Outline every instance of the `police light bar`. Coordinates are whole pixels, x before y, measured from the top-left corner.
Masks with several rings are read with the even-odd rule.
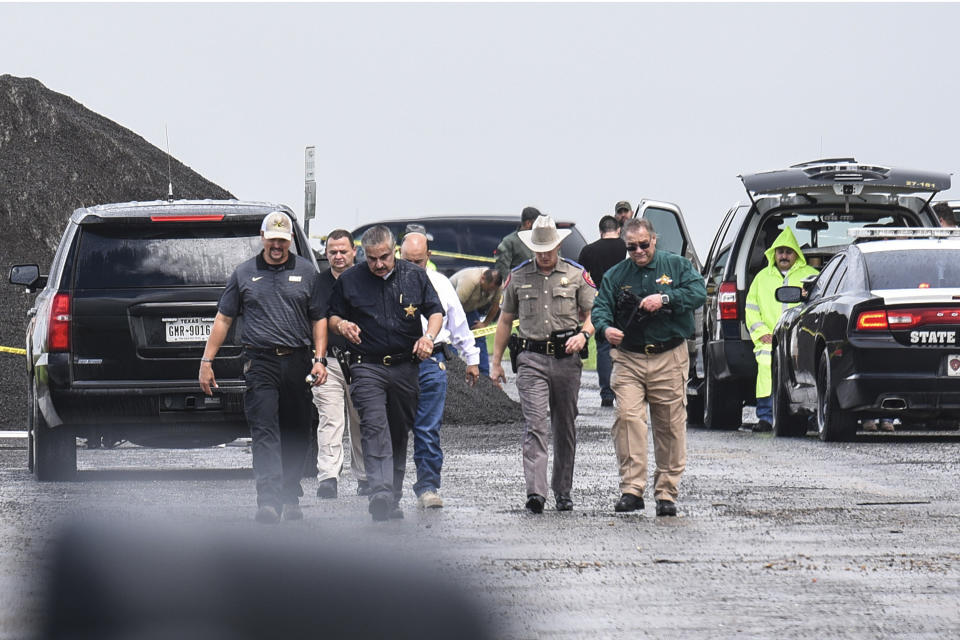
[[[897,227],[886,227],[884,228],[854,228],[848,229],[848,235],[853,238],[889,239],[904,238],[960,238],[960,228],[945,228]]]

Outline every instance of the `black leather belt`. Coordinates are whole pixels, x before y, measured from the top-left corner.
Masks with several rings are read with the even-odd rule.
[[[412,362],[420,362],[412,352],[408,352],[396,354],[378,355],[355,353],[349,353],[349,360],[350,364],[378,364],[388,366],[392,366]]]
[[[675,338],[661,343],[650,343],[635,347],[631,347],[621,343],[618,348],[635,353],[642,353],[646,355],[652,355],[662,353],[676,347],[685,342],[684,338]]]
[[[518,345],[521,351],[530,351],[555,357],[567,357],[574,354],[569,354],[563,351],[558,354],[556,345],[554,341],[548,340],[539,341],[522,338],[518,338]]]
[[[277,345],[270,347],[256,347],[248,345],[244,345],[244,349],[253,352],[267,355],[284,356],[289,355],[308,349],[308,347],[304,346],[293,347],[281,345]]]

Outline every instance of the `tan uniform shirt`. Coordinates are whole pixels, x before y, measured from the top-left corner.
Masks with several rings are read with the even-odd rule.
[[[579,311],[590,311],[597,292],[588,280],[589,276],[582,267],[560,257],[554,270],[548,275],[540,274],[534,259],[512,271],[505,288],[501,307],[504,312],[518,315],[520,337],[533,340],[547,340],[552,332],[575,328],[580,325]]]
[[[481,286],[482,275],[486,269],[485,267],[468,267],[458,271],[450,277],[450,282],[455,287],[458,297],[465,312],[484,310],[489,307],[495,296],[499,294],[498,287],[488,292],[484,291]]]

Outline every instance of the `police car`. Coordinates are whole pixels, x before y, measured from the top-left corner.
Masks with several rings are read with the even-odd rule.
[[[803,302],[785,312],[775,330],[773,348],[773,429],[776,436],[801,436],[806,433],[810,415],[815,415],[818,434],[822,441],[845,440],[854,436],[862,419],[897,416],[903,420],[960,419],[960,230],[944,228],[863,228],[849,230],[855,241],[833,257],[818,275],[799,287],[780,287],[775,294],[779,302]]]

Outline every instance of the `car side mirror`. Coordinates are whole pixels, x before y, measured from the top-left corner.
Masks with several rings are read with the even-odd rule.
[[[46,277],[41,275],[39,269],[38,265],[33,264],[29,265],[16,265],[10,268],[9,281],[11,284],[24,286],[31,292],[43,287],[46,283]]]
[[[803,298],[803,290],[801,287],[791,286],[783,286],[776,289],[775,293],[775,297],[777,301],[785,303],[795,303],[800,302]]]

